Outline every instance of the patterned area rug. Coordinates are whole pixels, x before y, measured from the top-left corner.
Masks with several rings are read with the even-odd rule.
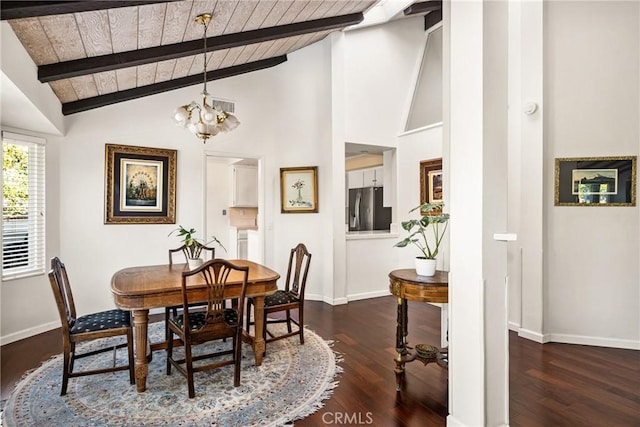
[[[2,416],[2,426],[220,426],[271,426],[292,425],[294,420],[303,418],[319,410],[337,385],[335,377],[341,371],[330,345],[312,331],[305,330],[305,345],[300,345],[297,336],[267,344],[267,353],[261,366],[255,366],[253,350],[247,344],[243,344],[241,379],[240,387],[233,387],[233,366],[226,366],[217,370],[195,373],[195,399],[188,399],[186,378],[173,368],[171,376],[166,376],[166,358],[164,352],[156,351],[150,364],[146,392],[137,394],[135,385],[130,385],[125,371],[69,379],[67,396],[59,396],[62,372],[62,355],[56,356],[23,378],[5,404]],[[81,359],[77,362],[79,368],[94,368],[112,363],[113,352],[107,352],[93,358]],[[164,326],[162,322],[150,325],[149,332],[152,342],[161,340],[164,334]],[[120,349],[117,356],[119,364],[126,363],[126,349]],[[270,331],[286,328],[285,324],[269,325]],[[96,343],[88,343],[79,349],[85,351],[96,347]],[[230,340],[208,345],[231,346]]]

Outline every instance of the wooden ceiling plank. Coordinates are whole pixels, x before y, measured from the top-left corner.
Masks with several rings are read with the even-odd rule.
[[[155,82],[159,82],[166,81],[171,79],[173,75],[173,71],[175,66],[176,60],[169,60],[167,61],[162,61],[157,63],[157,67],[156,71]]]
[[[26,18],[28,19],[15,20],[9,21],[10,26],[36,65],[42,65],[59,62],[59,60],[38,18]]]
[[[96,108],[143,97],[197,84],[201,82],[202,77],[200,74],[170,81],[157,83],[143,87],[139,87],[106,95],[98,96],[92,98],[80,100],[63,104],[62,109],[63,114],[67,115]],[[255,71],[275,66],[287,60],[286,55],[281,57],[271,58],[267,60],[244,64],[214,71],[207,74],[207,80],[211,81]]]
[[[246,0],[239,2],[234,12],[225,29],[224,34],[228,34],[241,32],[243,30],[252,14],[258,4],[258,2],[254,0]]]
[[[308,19],[318,19],[323,18],[331,15],[328,15],[331,10],[336,6],[336,4],[344,3],[344,1],[337,0],[335,1],[324,1],[312,14]]]
[[[438,0],[430,0],[432,1],[417,2],[412,4],[405,8],[403,12],[405,16],[407,16],[425,13],[437,10],[442,10],[442,1]]]
[[[61,80],[55,81],[48,83],[60,101],[61,103],[72,102],[78,100],[78,98],[71,84],[69,79],[65,79]]]
[[[257,5],[243,27],[241,31],[247,31],[256,29],[261,28],[266,18],[276,6],[279,2],[272,0],[261,0]]]
[[[40,18],[40,22],[51,43],[59,61],[68,61],[86,57],[85,51],[78,29],[74,15],[66,14],[68,15],[48,16]]]
[[[219,0],[216,5],[211,23],[208,30],[208,36],[218,36],[224,34],[227,26],[231,18],[238,3],[238,0],[228,1],[230,0]]]
[[[182,42],[187,25],[191,23],[192,3],[184,1],[182,2],[167,3],[166,8],[165,19],[163,25],[161,44],[164,45]]]
[[[98,96],[98,91],[94,79],[92,75],[82,76],[76,77],[69,79],[72,86],[79,99],[89,98],[93,97]]]
[[[254,62],[266,57],[266,52],[277,42],[275,41],[267,41],[269,42],[258,43],[257,47],[254,52],[249,58],[248,61]]]
[[[151,63],[149,64],[145,64],[137,67],[137,82],[136,84],[138,87],[153,84],[155,81],[155,77],[156,73],[157,63]]]
[[[172,78],[178,78],[183,77],[188,75],[190,69],[195,58],[194,55],[190,57],[185,57],[176,59],[176,65],[175,65]]]
[[[94,79],[97,89],[99,95],[103,95],[109,93],[117,92],[118,88],[117,79],[115,71],[109,71],[107,72],[97,73],[93,75]]]
[[[150,48],[161,44],[163,27],[165,18],[166,6],[165,4],[158,4],[141,7],[139,10],[138,15],[138,25],[137,48],[140,49]]]
[[[300,13],[307,5],[310,1],[295,0],[291,5],[284,15],[278,20],[277,25],[282,25],[289,24],[295,22],[299,22],[299,20],[296,21],[296,18]]]
[[[212,13],[216,7],[217,0],[210,0],[206,1],[194,1],[192,12],[190,18],[190,22],[187,23],[184,36],[182,41],[186,41],[198,39],[202,39],[203,35],[202,26],[195,22],[195,17],[200,14],[205,13]],[[211,26],[208,32],[211,36],[211,31],[215,25],[215,22],[209,26]],[[215,16],[211,19],[214,21],[217,20]]]
[[[312,15],[315,11],[323,2],[322,0],[310,0],[307,4],[299,13],[295,18],[293,22],[300,22],[304,21],[309,20]]]
[[[240,55],[236,58],[234,65],[242,64],[243,63],[250,62],[250,59],[260,44],[258,43],[257,43],[245,46],[243,50]]]
[[[115,70],[116,74],[116,79],[119,91],[127,90],[136,87],[137,81],[137,70],[135,66],[127,68]]]
[[[260,28],[270,27],[287,23],[290,23],[291,21],[279,23],[280,19],[289,13],[287,9],[290,9],[294,3],[294,0],[278,0],[275,4],[273,8],[265,18],[265,19],[261,25]]]
[[[187,42],[150,48],[142,50],[125,52],[64,63],[51,64],[39,67],[38,76],[41,82],[45,82],[57,79],[137,65],[186,56],[196,55],[203,49],[203,45],[197,40]],[[263,41],[333,29],[337,29],[360,22],[364,18],[360,12],[355,14],[346,15],[261,29],[207,38],[208,52],[236,47]]]
[[[138,15],[139,8],[135,7],[126,8],[112,9],[108,11],[113,52],[116,53],[127,51],[136,50],[138,43],[137,41]]]
[[[4,20],[54,15],[68,14],[107,9],[126,7],[141,5],[147,5],[151,3],[159,3],[172,2],[177,0],[156,0],[154,1],[4,1],[0,2],[0,19]]]
[[[79,33],[84,45],[86,56],[91,57],[110,54],[113,53],[108,14],[106,10],[94,11],[75,14],[77,24]]]
[[[220,69],[222,63],[228,54],[228,50],[223,50],[219,51],[215,51],[210,55],[208,55],[207,72]],[[198,73],[197,69],[192,68],[191,74]]]
[[[245,47],[241,46],[242,47],[237,47],[229,49],[226,56],[225,57],[218,68],[227,68],[233,66]]]

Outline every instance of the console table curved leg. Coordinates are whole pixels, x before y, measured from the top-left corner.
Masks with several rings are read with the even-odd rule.
[[[396,365],[395,371],[396,377],[396,391],[400,391],[404,374],[405,366],[404,368],[407,352],[406,342],[407,330],[407,300],[402,298],[397,298],[397,319],[396,342],[396,348],[397,354],[395,359]]]

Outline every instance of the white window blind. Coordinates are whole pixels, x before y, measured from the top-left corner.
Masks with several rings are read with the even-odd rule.
[[[2,280],[6,280],[45,273],[45,139],[2,131],[3,150],[2,155],[3,164],[2,175],[3,194],[2,203]]]

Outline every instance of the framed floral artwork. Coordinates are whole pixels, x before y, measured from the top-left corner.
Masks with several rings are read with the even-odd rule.
[[[317,172],[317,166],[311,167],[302,167],[280,168],[281,200],[281,213],[318,213],[318,195]]]
[[[110,144],[105,144],[105,224],[175,224],[176,174],[176,166],[177,154],[176,150]]]

